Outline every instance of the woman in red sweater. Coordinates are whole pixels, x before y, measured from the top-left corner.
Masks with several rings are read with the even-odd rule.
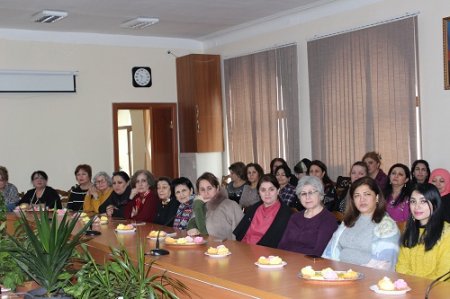
[[[125,208],[124,213],[125,218],[130,219],[137,221],[144,222],[153,222],[155,218],[157,210],[158,200],[155,190],[155,178],[149,171],[145,170],[139,170],[134,173],[131,179],[131,189],[132,187],[130,198],[134,199],[130,201]]]

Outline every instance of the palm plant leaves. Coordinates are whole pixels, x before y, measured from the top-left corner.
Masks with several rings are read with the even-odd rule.
[[[73,254],[75,247],[81,243],[85,232],[92,222],[89,222],[80,230],[76,234],[72,235],[79,217],[77,216],[69,220],[67,212],[59,222],[56,211],[53,212],[51,221],[48,217],[47,212],[41,210],[33,215],[34,221],[35,233],[30,222],[22,211],[20,211],[20,223],[27,240],[22,240],[13,236],[9,236],[14,245],[12,248],[1,249],[10,253],[17,262],[20,267],[34,280],[49,293],[54,293],[63,287],[72,276],[65,274],[65,269],[70,263],[70,258]]]

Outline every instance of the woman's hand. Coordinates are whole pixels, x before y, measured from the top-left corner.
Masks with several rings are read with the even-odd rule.
[[[191,228],[193,229],[189,229],[187,232],[188,236],[196,236],[200,235],[200,231],[196,228]]]
[[[113,214],[115,209],[118,209],[113,205],[108,205],[106,208],[106,213],[108,217],[112,217]]]
[[[96,199],[99,197],[98,193],[98,189],[94,186],[96,185],[91,185],[88,190],[87,194]]]
[[[132,199],[134,199],[134,198],[138,193],[137,188],[133,188],[130,193],[130,198],[129,196],[130,201]]]

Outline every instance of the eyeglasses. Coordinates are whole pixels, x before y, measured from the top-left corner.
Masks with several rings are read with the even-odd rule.
[[[99,180],[95,182],[96,185],[100,185],[101,184],[106,183],[106,180]]]
[[[313,194],[320,192],[316,190],[315,191],[303,192],[302,192],[299,194],[300,198],[308,198],[306,197],[310,198],[314,195]]]

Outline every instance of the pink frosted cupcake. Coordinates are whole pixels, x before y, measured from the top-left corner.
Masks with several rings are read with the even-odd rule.
[[[399,279],[395,281],[394,284],[396,290],[403,290],[408,288],[408,286],[406,282],[402,279]]]
[[[193,243],[194,241],[194,239],[192,237],[188,236],[185,237],[187,243]]]
[[[204,238],[200,236],[198,236],[193,239],[194,243],[198,244],[203,242],[204,240]]]

